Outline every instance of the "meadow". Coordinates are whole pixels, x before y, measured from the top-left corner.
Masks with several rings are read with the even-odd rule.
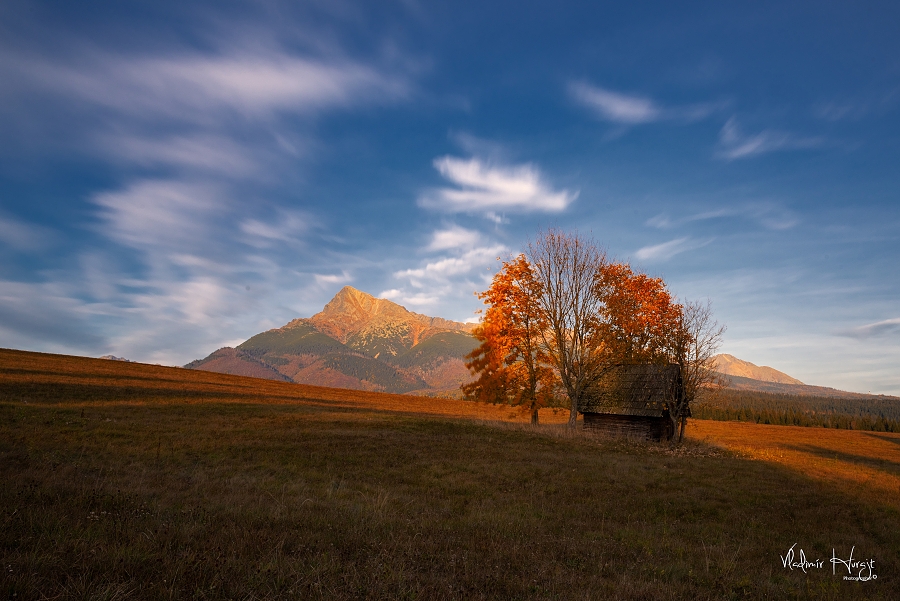
[[[683,446],[597,438],[564,429],[565,414],[544,410],[537,428],[517,409],[462,401],[341,390],[131,363],[0,350],[0,596],[9,599],[900,599],[900,434],[692,420]],[[832,567],[832,555],[847,561],[852,550],[854,561],[874,560],[874,580],[849,582],[843,563]],[[786,568],[784,560],[792,546],[798,563],[801,549],[812,566]]]

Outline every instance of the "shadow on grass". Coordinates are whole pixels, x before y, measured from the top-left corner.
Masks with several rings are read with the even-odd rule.
[[[900,437],[896,436],[891,436],[883,434],[876,433],[870,432],[864,432],[864,435],[871,437],[894,444],[900,446]]]
[[[794,445],[784,444],[783,447],[789,449],[827,459],[833,459],[853,464],[872,468],[896,475],[900,475],[900,462],[886,459],[882,459],[843,452],[828,448],[820,447],[813,445]]]

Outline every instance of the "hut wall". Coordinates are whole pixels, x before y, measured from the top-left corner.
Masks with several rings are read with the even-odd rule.
[[[668,417],[654,417],[593,413],[587,412],[583,414],[584,420],[584,429],[613,436],[627,436],[653,440],[670,440],[675,433],[671,421]]]

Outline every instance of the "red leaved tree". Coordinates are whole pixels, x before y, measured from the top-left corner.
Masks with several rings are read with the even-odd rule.
[[[598,317],[604,325],[603,339],[615,364],[637,363],[670,363],[672,334],[679,328],[682,306],[675,303],[662,278],[654,278],[642,273],[635,273],[629,265],[621,263],[608,263],[596,275],[593,292],[602,302],[602,310]]]
[[[475,331],[475,337],[482,342],[468,357],[467,367],[478,376],[476,380],[464,386],[463,391],[468,398],[526,406],[530,410],[532,423],[538,423],[538,410],[553,403],[556,379],[549,357],[542,347],[542,335],[547,326],[538,302],[542,288],[523,254],[503,263],[488,289],[478,295],[488,306],[482,322]]]

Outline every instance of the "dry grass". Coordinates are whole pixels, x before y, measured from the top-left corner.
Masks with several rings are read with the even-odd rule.
[[[532,428],[517,411],[456,401],[341,391],[168,368],[0,350],[0,597],[12,599],[227,599],[528,599],[892,599],[900,597],[900,517],[896,503],[873,488],[831,479],[766,460],[747,460],[754,450],[732,446],[728,428],[691,431],[692,440],[682,448],[629,441],[611,441],[572,433],[555,424]],[[810,557],[830,558],[832,547],[877,561],[877,582],[848,583],[826,571],[786,571],[779,557],[796,541]],[[838,446],[843,463],[863,456],[871,469],[891,471],[894,459],[873,447]],[[758,449],[790,442],[767,442],[753,429]],[[819,457],[797,440],[793,452]]]
[[[900,434],[879,432],[838,430],[834,429],[767,425],[738,422],[722,422],[702,420],[692,420],[689,425],[688,436],[731,450],[745,457],[772,463],[864,498],[900,508]]]

